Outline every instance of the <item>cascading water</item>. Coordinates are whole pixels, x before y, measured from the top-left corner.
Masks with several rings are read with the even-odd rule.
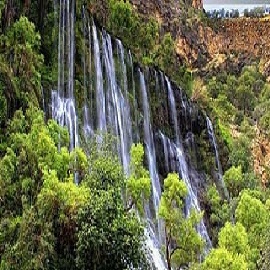
[[[74,46],[74,18],[75,2],[67,0],[60,0],[59,7],[59,25],[58,48],[58,89],[53,91],[52,92],[52,117],[62,126],[66,125],[68,127],[70,138],[70,151],[76,147],[79,146],[79,137],[77,117],[74,94],[74,55],[75,51]],[[77,172],[75,174],[75,181],[78,182]]]
[[[142,94],[143,107],[144,117],[144,140],[146,147],[146,152],[148,161],[148,165],[152,184],[153,203],[155,214],[154,218],[158,218],[158,211],[161,194],[160,182],[157,170],[156,161],[156,157],[154,141],[150,118],[150,112],[147,93],[146,85],[144,75],[141,71],[139,71],[140,81],[140,87]],[[158,226],[157,230],[159,235],[159,239],[162,244],[162,237],[161,224],[158,220]]]
[[[167,77],[166,78],[168,92],[168,96],[170,107],[171,113],[171,117],[173,121],[176,140],[176,144],[174,144],[167,138],[167,144],[175,151],[176,157],[178,164],[178,170],[188,189],[188,194],[186,200],[186,205],[187,215],[189,215],[191,209],[193,208],[199,212],[201,211],[200,208],[196,193],[195,193],[190,180],[188,168],[187,163],[185,156],[181,139],[180,129],[178,126],[176,107],[174,95],[172,89],[171,84]],[[205,240],[207,245],[207,248],[211,248],[211,241],[207,232],[205,225],[202,220],[198,225],[198,231]],[[165,138],[166,137],[162,136],[163,140],[163,145],[166,145]],[[164,146],[165,154],[169,151]]]
[[[121,66],[123,71],[120,80],[117,80],[116,76],[112,45],[111,38],[107,33],[103,32],[103,52],[105,65],[107,86],[107,104],[109,121],[108,125],[114,128],[114,133],[118,139],[118,149],[124,170],[125,173],[128,174],[129,162],[129,151],[132,143],[131,128],[131,119],[129,105],[127,101],[127,84],[126,65],[124,61],[124,56],[121,52],[122,44],[117,40],[118,48],[120,48],[120,52],[117,56],[117,59]],[[123,88],[121,88],[121,83],[124,81]]]
[[[148,166],[150,174],[152,186],[152,200],[154,209],[154,213],[153,213],[147,209],[146,212],[148,220],[157,220],[157,228],[154,229],[152,228],[153,222],[150,222],[146,231],[147,242],[146,243],[151,252],[154,264],[158,269],[166,269],[166,268],[162,259],[160,256],[159,250],[164,242],[163,229],[162,223],[158,216],[158,211],[161,194],[160,182],[157,170],[156,161],[156,157],[154,141],[153,132],[151,124],[150,115],[150,110],[148,100],[147,89],[145,80],[144,75],[141,70],[139,70],[140,88],[142,97],[144,120],[143,124],[144,128],[144,141],[146,148],[145,150],[146,152],[148,162]],[[158,239],[156,236],[157,233]]]
[[[100,48],[97,34],[97,30],[95,24],[93,23],[92,27],[93,33],[93,37],[94,57],[95,69],[96,81],[95,79],[96,85],[96,98],[97,122],[97,126],[100,131],[106,131],[106,125],[105,104],[105,96],[103,86],[103,76],[101,62]]]
[[[169,153],[168,158],[173,163],[169,163],[167,166],[171,168],[175,167],[174,162],[175,158],[177,161],[177,170],[181,176],[186,185],[188,190],[188,194],[186,198],[185,206],[186,210],[186,214],[189,215],[191,209],[195,209],[197,212],[201,212],[201,211],[197,197],[197,195],[194,191],[192,186],[187,168],[187,164],[183,150],[179,148],[176,144],[164,135],[165,134],[159,133],[163,144],[164,150],[164,154]],[[202,220],[197,226],[198,232],[205,241],[206,243],[206,253],[213,246],[210,239],[205,225]]]
[[[124,171],[128,176],[129,170],[129,152],[133,142],[144,141],[146,156],[152,184],[152,192],[151,205],[147,209],[146,214],[149,221],[148,226],[145,230],[146,242],[149,252],[156,269],[161,270],[166,269],[163,258],[160,254],[160,249],[164,242],[164,230],[162,222],[158,218],[158,210],[161,194],[161,187],[156,157],[156,135],[154,131],[150,105],[149,100],[149,90],[150,84],[146,83],[149,74],[140,69],[134,68],[131,53],[125,51],[120,40],[112,40],[109,34],[104,31],[99,31],[92,20],[88,18],[83,9],[83,26],[84,44],[82,60],[83,70],[83,83],[84,93],[75,104],[74,87],[74,1],[60,0],[59,9],[58,64],[58,91],[52,91],[52,116],[59,124],[67,126],[70,134],[70,150],[79,145],[79,130],[86,138],[96,133],[108,132],[116,137],[117,141],[116,146],[120,160],[123,166]],[[154,81],[156,94],[160,91],[168,96],[168,104],[176,140],[175,142],[159,132],[163,142],[165,163],[167,173],[173,171],[179,171],[188,188],[189,194],[187,198],[187,213],[192,207],[200,211],[199,203],[189,177],[188,167],[183,148],[181,135],[179,130],[174,95],[169,79],[160,72],[154,71]],[[210,242],[205,226],[202,221],[198,226],[198,230],[208,243]],[[187,119],[188,104],[181,98],[181,103]],[[81,114],[81,121],[77,120]],[[141,95],[140,101],[136,98]],[[143,130],[139,129],[143,124]],[[64,56],[68,56],[66,61]]]
[[[88,65],[88,71],[91,75],[92,71],[92,48],[91,35],[88,35],[88,39],[86,34],[90,33],[90,25],[91,24],[87,23],[86,14],[84,6],[83,7],[83,24],[82,31],[85,38],[84,39],[84,56],[82,60],[83,68],[83,78],[84,78],[83,82],[84,94],[83,99],[84,97],[83,113],[82,111],[83,119],[83,132],[86,139],[90,137],[94,134],[93,126],[93,122],[90,116],[90,113],[92,109],[92,98],[89,99],[88,94],[88,93],[92,93],[92,82],[91,80],[87,80],[88,76],[87,71],[87,63]],[[88,51],[87,50],[87,41],[89,46]]]
[[[214,150],[215,156],[215,160],[217,171],[217,178],[218,182],[217,185],[222,191],[223,192],[226,199],[229,200],[229,194],[225,184],[223,180],[223,176],[222,167],[220,162],[218,148],[216,140],[216,138],[211,120],[210,121],[209,117],[206,117],[207,125],[207,129],[210,142]]]

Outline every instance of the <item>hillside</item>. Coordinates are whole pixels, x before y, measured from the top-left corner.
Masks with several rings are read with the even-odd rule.
[[[127,269],[160,270],[186,269],[195,270],[268,270],[270,266],[270,184],[270,32],[270,21],[267,17],[257,18],[211,19],[204,13],[202,0],[169,1],[165,0],[49,0],[31,1],[5,0],[0,3],[0,270],[122,270]]]

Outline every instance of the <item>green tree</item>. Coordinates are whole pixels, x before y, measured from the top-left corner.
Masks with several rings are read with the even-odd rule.
[[[266,231],[266,234],[263,241],[262,249],[260,258],[259,263],[259,269],[263,270],[267,270],[270,269],[270,244],[269,246],[270,240],[270,233],[268,228]]]
[[[122,196],[126,191],[127,183],[117,157],[105,146],[99,142],[96,151],[92,151],[88,159],[82,149],[76,148],[70,153],[66,147],[69,143],[66,129],[59,127],[52,119],[45,124],[43,113],[31,106],[25,113],[17,111],[8,127],[7,148],[4,156],[0,160],[1,169],[0,174],[0,200],[1,204],[0,215],[0,252],[1,260],[0,269],[20,269],[24,270],[41,269],[89,269],[89,265],[102,269],[123,269],[134,267],[148,268],[143,250],[144,234],[144,227],[135,215],[135,211],[127,211],[122,200]],[[137,149],[134,145],[133,174],[140,179],[150,175],[142,166],[143,149],[141,145]],[[74,182],[73,172],[80,173],[81,184],[77,186]],[[149,190],[149,177],[146,182]],[[146,194],[147,190],[140,191]]]
[[[132,5],[129,1],[119,0],[109,0],[108,3],[109,14],[108,17],[108,28],[112,31],[114,35],[121,38],[121,39],[126,46],[132,49],[138,59],[145,63],[152,64],[153,59],[151,54],[155,46],[159,36],[158,31],[158,25],[155,19],[150,17],[147,21],[138,14],[134,9]]]
[[[270,94],[270,86],[269,84],[265,84],[261,92],[259,97],[259,101],[254,111],[253,116],[257,121],[257,122],[259,125],[260,129],[261,129],[268,134],[269,132],[269,128],[270,118],[269,114],[270,104],[269,100]]]
[[[250,265],[249,269],[256,269],[256,264],[259,258],[261,246],[264,240],[267,224],[269,219],[267,210],[265,205],[261,201],[256,198],[252,197],[247,191],[243,191],[240,196],[240,200],[236,210],[236,220],[242,223],[246,230],[248,234],[248,239],[251,250],[250,255],[250,259],[249,263]]]
[[[217,243],[218,231],[224,226],[225,222],[230,220],[230,205],[227,201],[223,201],[220,196],[217,189],[214,185],[213,185],[209,187],[209,188],[206,195],[207,203],[209,205],[210,213],[210,219],[213,237],[212,238],[212,244]]]
[[[109,26],[118,36],[125,37],[125,39],[129,40],[131,39],[133,35],[133,31],[135,31],[139,26],[139,19],[138,15],[134,12],[131,5],[129,1],[117,0],[110,0],[109,3],[110,13],[109,22]]]
[[[20,226],[18,236],[15,243],[6,249],[1,262],[0,269],[22,269],[26,270],[37,269],[75,269],[75,252],[74,248],[76,241],[76,224],[75,215],[80,207],[88,201],[90,193],[88,188],[82,186],[80,187],[74,184],[73,178],[66,179],[65,182],[60,182],[55,171],[45,171],[43,173],[44,182],[35,204],[24,209],[20,222]]]
[[[209,254],[203,263],[200,269],[205,270],[246,270],[249,268],[248,267],[247,263],[246,263],[243,255],[238,255],[231,252],[224,248],[219,248],[211,250]]]
[[[132,214],[128,214],[123,207],[123,206],[120,196],[113,191],[101,191],[97,194],[94,194],[89,201],[78,214],[78,241],[76,245],[77,255],[76,262],[78,269],[90,269],[89,266],[93,269],[129,269],[131,266],[136,267],[140,267],[144,265],[142,249],[143,233],[143,226],[139,223],[137,218]]]
[[[227,96],[223,94],[219,94],[217,98],[213,100],[213,104],[212,105],[215,113],[222,122],[230,124],[232,120],[234,115],[235,115],[236,111],[235,107],[229,102]]]
[[[236,210],[236,217],[237,221],[241,222],[245,228],[248,233],[249,237],[249,242],[251,246],[259,247],[262,239],[261,237],[263,234],[267,224],[268,220],[268,214],[267,210],[265,206],[261,201],[256,198],[252,197],[247,191],[243,191],[240,196],[240,200]]]
[[[22,17],[12,25],[5,34],[0,36],[0,49],[2,53],[0,57],[1,63],[0,68],[0,72],[4,86],[4,93],[8,107],[8,117],[12,116],[16,109],[23,107],[25,110],[30,101],[37,106],[41,98],[41,74],[40,72],[43,61],[43,56],[39,53],[40,43],[40,35],[35,30],[35,26],[26,17]]]
[[[145,169],[143,165],[144,151],[142,144],[133,145],[133,144],[131,148],[130,174],[127,180],[127,194],[128,198],[127,199],[129,203],[127,207],[129,210],[134,204],[139,211],[143,214],[143,204],[145,200],[149,199],[151,191],[151,183],[150,176],[149,172]]]
[[[156,65],[160,67],[161,69],[166,71],[167,72],[172,72],[173,66],[174,68],[174,60],[176,56],[175,50],[174,47],[174,41],[170,33],[166,33],[168,34],[165,34],[160,44],[156,49],[154,61]]]
[[[3,84],[0,80],[0,126],[4,126],[6,122],[7,118],[7,102],[3,92],[3,88],[4,88]]]
[[[248,236],[245,229],[242,224],[238,222],[234,225],[228,222],[226,222],[225,226],[222,228],[219,234],[219,239],[218,244],[220,248],[222,248],[226,249],[230,252],[248,257],[249,251],[250,250],[248,242]]]
[[[245,181],[241,166],[236,167],[234,166],[233,166],[227,170],[224,174],[223,179],[229,192],[231,197],[237,197],[238,195],[245,186]]]
[[[244,113],[250,115],[251,112],[256,104],[257,98],[260,94],[264,86],[264,82],[262,76],[255,66],[248,66],[244,68],[243,69],[238,81],[238,86],[236,90],[235,97],[235,103],[234,103],[237,108],[244,111]]]
[[[243,110],[245,114],[254,109],[255,101],[255,96],[252,90],[248,85],[244,85],[240,84],[236,91],[236,96],[237,104],[238,109]]]
[[[252,163],[251,156],[250,139],[243,134],[237,138],[233,140],[231,147],[230,146],[231,150],[229,156],[229,160],[232,165],[236,167],[241,166],[242,172],[246,173],[250,171],[250,166]]]
[[[7,148],[4,156],[0,161],[1,166],[0,177],[0,197],[1,203],[0,220],[1,232],[6,231],[0,234],[0,250],[1,262],[0,269],[49,269],[55,267],[54,269],[71,269],[69,265],[75,265],[76,224],[75,215],[80,207],[86,203],[90,194],[89,189],[83,186],[76,186],[73,182],[73,176],[68,173],[73,160],[73,156],[76,155],[76,164],[72,165],[76,168],[85,168],[85,156],[82,150],[74,149],[75,153],[69,153],[66,147],[58,148],[60,142],[57,133],[68,145],[68,138],[67,131],[59,126],[52,120],[45,124],[43,113],[31,106],[24,115],[21,110],[16,112],[13,119],[8,126]]]
[[[269,100],[270,96],[270,85],[269,83],[265,83],[263,87],[259,96],[259,102],[261,103]]]
[[[199,269],[206,270],[225,270],[240,269],[245,270],[249,269],[248,266],[248,261],[250,253],[250,248],[248,242],[248,236],[245,229],[241,223],[237,223],[234,225],[228,222],[227,221],[225,225],[221,230],[219,234],[218,247],[214,249],[212,249]]]
[[[78,240],[76,246],[76,264],[79,269],[89,269],[89,265],[93,269],[128,269],[132,267],[137,268],[147,269],[146,261],[143,252],[144,229],[133,211],[127,211],[124,206],[122,199],[122,191],[125,190],[125,178],[122,169],[116,156],[109,152],[105,151],[100,147],[98,152],[90,154],[90,172],[82,183],[88,186],[91,191],[91,197],[89,200],[79,212],[77,217],[78,225]],[[133,173],[141,173],[141,160],[143,152],[140,146],[132,148],[135,153],[133,161],[135,165]],[[135,196],[138,200],[140,196],[136,193]]]
[[[189,217],[185,218],[183,212],[183,200],[187,193],[187,189],[183,181],[180,181],[178,174],[170,173],[164,181],[164,190],[161,197],[159,212],[159,216],[164,220],[165,226],[165,253],[168,269],[171,270],[174,266],[178,268],[187,267],[189,263],[197,261],[199,255],[202,250],[204,245],[203,241],[196,231],[195,227],[203,216],[192,210]]]
[[[191,99],[194,103],[195,102],[199,103],[202,108],[206,108],[208,106],[209,102],[209,95],[207,91],[206,86],[203,85],[203,81],[201,79],[197,79],[193,81],[192,92]]]
[[[227,76],[226,83],[226,94],[228,97],[229,101],[233,104],[233,103],[235,99],[236,90],[238,83],[237,78],[233,75],[232,75]]]
[[[225,94],[225,91],[223,91],[224,87],[222,83],[223,82],[221,82],[215,77],[214,77],[210,79],[207,84],[207,90],[211,97],[215,99],[217,98],[219,94]]]
[[[0,3],[0,20],[2,17],[2,10],[4,9],[6,2],[5,4],[5,0],[2,0]]]

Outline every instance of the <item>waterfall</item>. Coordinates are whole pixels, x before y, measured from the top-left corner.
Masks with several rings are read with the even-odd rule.
[[[129,174],[129,163],[130,159],[129,152],[133,141],[139,140],[139,136],[138,121],[136,112],[132,120],[129,98],[130,93],[134,97],[133,104],[134,108],[137,109],[137,103],[135,91],[134,71],[132,57],[130,51],[126,54],[123,46],[120,40],[115,40],[114,46],[117,48],[114,50],[111,36],[104,31],[99,32],[92,21],[92,28],[88,27],[88,37],[90,37],[88,43],[90,57],[92,54],[95,67],[94,71],[96,104],[93,106],[97,108],[96,114],[97,116],[96,125],[91,127],[91,130],[95,130],[108,131],[117,138],[117,147],[119,158],[122,163],[125,174]],[[160,246],[150,225],[145,231],[146,243],[149,255],[156,269],[161,270],[166,269],[164,262],[159,250]],[[156,163],[154,155],[154,147],[153,136],[152,134],[149,142],[147,136],[145,136],[146,145],[150,152],[148,152],[149,162],[153,178],[156,177],[156,183],[159,183],[156,170]],[[146,120],[145,127],[148,127],[145,132],[152,133],[150,126],[149,105],[146,104],[147,108],[145,111]],[[142,80],[141,89],[146,95],[146,90],[144,80]],[[94,111],[85,113],[87,115],[94,115]],[[128,68],[131,77],[131,81],[128,80]],[[160,194],[160,188],[159,193],[154,197],[159,200]],[[156,214],[158,207],[159,201],[156,204]],[[89,60],[89,67],[90,69],[91,60]],[[146,97],[145,102],[149,102]],[[120,69],[118,73],[116,68]],[[89,122],[86,118],[85,122]]]
[[[58,89],[52,92],[52,115],[55,120],[61,125],[67,125],[70,135],[70,150],[79,145],[79,140],[77,124],[77,116],[76,112],[74,95],[73,91],[74,85],[74,7],[74,1],[71,1],[71,7],[70,5],[70,1],[66,0],[60,0],[59,9],[59,24],[58,47]],[[65,57],[66,59],[66,54],[68,56],[66,61]]]
[[[52,91],[52,117],[62,126],[66,125],[68,129],[70,138],[70,151],[76,147],[79,146],[79,139],[78,122],[75,104],[74,91],[74,55],[75,51],[74,44],[74,18],[75,2],[67,0],[60,0],[59,7],[59,17],[58,54],[58,77],[57,90]],[[76,172],[75,175],[75,181],[78,182],[78,177]]]
[[[165,265],[164,261],[160,253],[160,247],[155,243],[155,239],[156,237],[154,232],[151,227],[149,227],[145,229],[146,242],[146,246],[148,250],[147,252],[148,252],[150,256],[149,260],[151,260],[153,264],[154,269],[159,270],[166,270],[167,268]]]
[[[82,30],[84,37],[84,55],[82,60],[83,68],[83,85],[84,91],[83,96],[84,102],[82,115],[83,117],[83,132],[86,139],[92,136],[93,136],[94,132],[93,127],[93,122],[91,118],[92,104],[92,98],[88,98],[88,93],[92,93],[92,80],[90,79],[92,72],[92,48],[90,24],[87,22],[85,8],[83,5],[83,25]],[[87,41],[89,46],[88,51],[87,48]],[[88,65],[88,70],[87,67],[87,63]]]
[[[146,243],[152,261],[156,269],[161,270],[166,269],[160,250],[164,242],[164,225],[158,217],[158,211],[162,189],[159,168],[157,163],[158,155],[164,155],[164,163],[167,173],[177,170],[188,187],[188,195],[186,199],[186,205],[187,215],[192,208],[201,211],[197,197],[196,186],[193,186],[189,174],[189,167],[187,163],[178,121],[176,106],[181,106],[184,112],[184,118],[187,119],[190,108],[188,103],[183,99],[176,102],[170,80],[162,72],[149,69],[147,73],[141,68],[135,67],[130,51],[125,50],[120,40],[114,39],[105,31],[99,30],[83,8],[82,17],[83,15],[82,33],[84,37],[82,55],[83,78],[81,79],[82,93],[74,93],[74,64],[75,58],[74,15],[75,1],[59,0],[58,19],[59,34],[58,39],[58,76],[57,89],[52,91],[52,116],[60,125],[67,126],[70,136],[70,150],[79,145],[79,134],[86,138],[101,133],[100,138],[107,132],[113,135],[116,139],[115,148],[122,164],[124,173],[129,175],[130,149],[133,142],[144,141],[148,169],[151,177],[152,195],[149,205],[145,207],[148,224],[145,229]],[[153,122],[154,114],[150,105],[151,88],[154,84],[154,94],[168,97],[164,101],[165,111],[169,113],[175,140],[171,139]],[[210,248],[210,242],[203,220],[198,226],[198,231],[206,241]],[[162,137],[163,153],[158,147],[158,137]],[[75,182],[79,181],[75,173]]]
[[[112,43],[111,38],[106,32],[103,32],[103,48],[102,52],[104,56],[104,63],[106,72],[107,92],[107,99],[106,106],[108,113],[108,125],[113,129],[113,133],[117,136],[118,152],[120,156],[125,173],[128,174],[129,168],[129,151],[132,143],[131,128],[131,119],[129,105],[127,101],[127,83],[126,65],[124,59],[124,54],[119,53],[117,59],[120,63],[123,71],[119,80],[117,80],[115,69],[115,65],[113,55]],[[122,44],[118,45],[121,49]],[[121,42],[117,40],[118,44]]]
[[[158,218],[158,214],[159,202],[160,204],[161,191],[160,182],[157,170],[156,161],[156,157],[154,141],[152,128],[150,118],[150,112],[147,93],[146,85],[144,75],[141,71],[139,71],[140,79],[140,84],[142,95],[143,106],[144,120],[144,140],[146,147],[146,151],[149,169],[151,179],[152,187],[153,199],[153,203],[155,214],[153,218],[157,218],[158,220],[158,227],[157,229],[159,237],[159,240],[162,244],[162,226],[160,221]]]
[[[94,57],[96,81],[96,101],[97,117],[98,129],[101,131],[106,131],[106,125],[105,106],[105,97],[103,87],[103,75],[102,71],[101,62],[100,48],[97,34],[97,30],[95,24],[93,23],[92,27],[93,31]]]
[[[220,162],[218,148],[216,140],[216,138],[211,120],[210,121],[209,117],[206,117],[207,124],[207,128],[209,139],[214,151],[215,155],[215,162],[217,170],[217,178],[218,182],[217,183],[217,187],[221,189],[221,192],[223,192],[226,199],[229,200],[229,194],[225,184],[223,180],[223,176],[222,167]]]
[[[178,121],[177,116],[175,100],[170,81],[169,81],[167,77],[165,79],[167,83],[168,95],[171,113],[171,117],[173,121],[176,140],[175,144],[171,142],[168,138],[166,142],[164,141],[166,136],[162,135],[163,145],[165,146],[167,143],[174,151],[176,156],[178,172],[182,178],[186,185],[188,190],[188,194],[186,198],[186,207],[187,215],[189,215],[191,209],[193,208],[199,212],[201,211],[199,203],[197,197],[197,195],[192,186],[191,181],[189,175],[189,171],[186,159],[183,148],[183,145],[181,139],[180,129],[178,125]],[[207,249],[211,248],[212,244],[203,221],[201,221],[198,225],[197,229],[200,234],[204,239],[206,241]],[[168,151],[166,147],[164,147],[164,151],[165,157]]]
[[[164,155],[168,155],[166,153],[169,153],[168,160],[172,161],[167,166],[173,168],[175,167],[174,160],[177,160],[177,171],[186,185],[188,190],[188,194],[186,198],[185,205],[187,217],[192,209],[194,209],[198,212],[202,212],[201,211],[197,197],[197,195],[192,186],[191,181],[189,175],[186,159],[182,149],[180,148],[172,141],[160,132],[159,136],[160,135],[164,149]],[[197,231],[205,241],[206,245],[205,253],[206,252],[213,247],[207,231],[205,224],[204,224],[203,219],[197,226]],[[168,152],[168,147],[170,150]]]

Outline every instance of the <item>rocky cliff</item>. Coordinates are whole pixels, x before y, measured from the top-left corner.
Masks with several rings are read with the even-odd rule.
[[[175,49],[179,58],[193,68],[199,68],[200,72],[215,70],[218,72],[225,69],[237,72],[241,71],[243,65],[248,64],[255,59],[260,59],[265,73],[270,77],[270,19],[243,18],[216,20],[207,19],[203,12],[203,7],[202,0],[179,0],[175,1],[165,0],[129,0],[135,10],[147,21],[150,17],[154,17],[158,23],[161,35],[166,32],[170,32],[175,41]],[[106,10],[106,0],[96,0],[95,3],[90,5],[90,11],[101,20],[101,24],[104,25],[108,16],[108,10]]]
[[[265,65],[264,69],[270,73],[270,64],[266,62],[270,55],[270,19],[265,19],[247,18],[227,19],[215,21],[201,22],[199,13],[192,13],[191,9],[203,9],[202,0],[185,1],[143,0],[130,0],[134,7],[140,14],[147,16],[154,16],[159,21],[161,28],[171,32],[176,41],[176,50],[178,55],[193,67],[205,67],[211,60],[215,60],[221,54],[231,57],[234,55],[237,63],[236,64],[249,62],[251,59],[258,58],[265,60]]]
[[[176,40],[176,49],[178,54],[183,57],[188,62],[194,66],[204,66],[209,61],[215,58],[218,54],[235,55],[242,55],[244,59],[257,58],[267,59],[270,55],[270,20],[249,19],[239,18],[240,19],[222,20],[215,25],[215,30],[198,22],[196,25],[185,27],[180,27]]]
[[[203,4],[202,0],[193,0],[192,3],[192,7],[199,9],[203,9]]]
[[[254,163],[254,171],[260,178],[264,187],[269,187],[269,180],[270,170],[269,172],[270,164],[270,144],[268,136],[264,134],[256,127],[256,137],[253,142],[252,147],[252,152]]]

